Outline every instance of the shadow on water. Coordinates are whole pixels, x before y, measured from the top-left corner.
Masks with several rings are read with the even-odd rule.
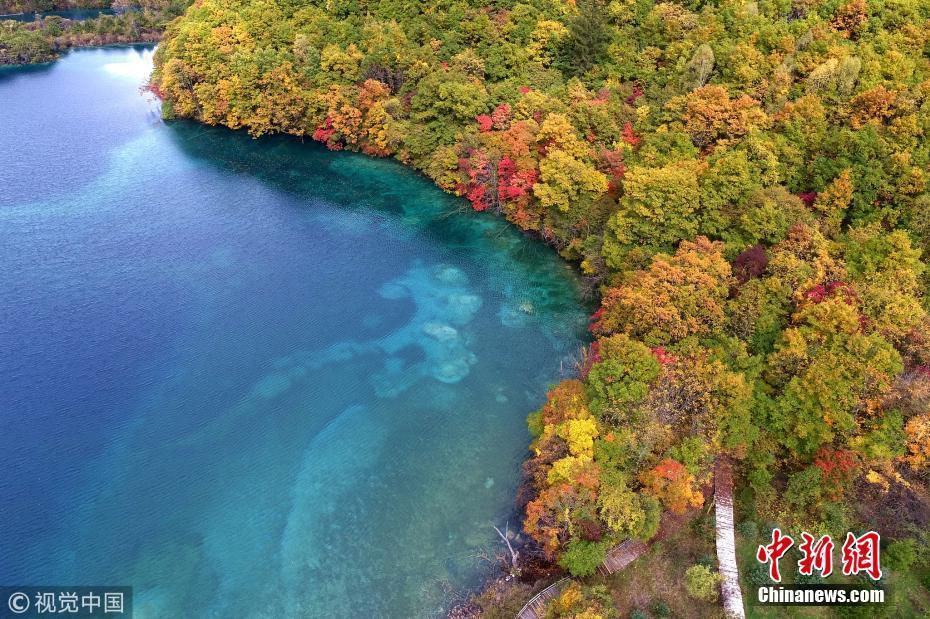
[[[206,126],[191,121],[179,120],[166,123],[177,146],[188,156],[230,172],[250,175],[279,190],[298,195],[321,196],[342,207],[355,206],[360,192],[370,196],[372,201],[364,205],[380,211],[398,214],[405,213],[398,201],[421,197],[410,193],[424,194],[430,192],[435,210],[434,219],[458,211],[463,205],[450,196],[438,193],[433,185],[413,171],[392,160],[371,158],[355,153],[330,151],[318,143],[309,139],[278,135],[251,138],[246,131]]]
[[[10,83],[14,81],[18,78],[24,78],[50,72],[55,67],[55,61],[51,62],[24,66],[16,65],[0,66],[0,83]]]
[[[227,173],[248,175],[275,189],[306,200],[308,204],[321,199],[347,210],[360,209],[380,214],[401,224],[406,229],[430,236],[445,246],[470,251],[477,242],[495,247],[489,259],[500,268],[517,269],[530,279],[539,278],[539,288],[547,288],[553,270],[573,270],[567,262],[550,260],[553,250],[539,240],[524,234],[495,214],[473,212],[463,199],[441,192],[430,180],[393,159],[381,159],[350,152],[334,152],[311,140],[278,135],[253,139],[246,131],[206,126],[190,121],[181,120],[166,123],[168,133],[176,146],[187,156]],[[548,309],[563,311],[570,305],[577,308],[579,298],[557,295],[549,299]]]

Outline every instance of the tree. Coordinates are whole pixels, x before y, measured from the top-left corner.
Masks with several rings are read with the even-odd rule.
[[[524,530],[541,545],[546,556],[552,559],[557,557],[564,544],[569,542],[573,520],[580,518],[585,519],[588,514],[596,514],[595,495],[591,489],[584,486],[574,486],[568,483],[561,483],[541,490],[537,498],[527,504]]]
[[[558,212],[566,213],[570,210],[583,214],[592,201],[607,191],[608,185],[606,176],[597,170],[593,163],[591,148],[577,137],[575,129],[565,115],[552,113],[548,115],[540,127],[535,140],[545,149],[545,155],[539,163],[539,181],[532,186],[533,193],[543,206]]]
[[[360,76],[360,65],[365,56],[358,49],[354,44],[350,44],[344,51],[340,46],[330,43],[325,46],[321,51],[320,58],[320,67],[324,73],[334,73],[340,77],[345,81],[356,81]]]
[[[508,554],[503,562],[509,569],[510,576],[518,576],[520,572],[520,554],[518,550],[515,550],[511,541],[512,535],[509,529],[509,521],[505,528],[505,532],[503,532],[496,526],[492,526],[508,550]]]
[[[682,78],[682,85],[685,90],[692,90],[704,86],[713,71],[715,63],[715,56],[712,47],[706,43],[699,46],[686,66],[684,74]]]
[[[871,328],[882,334],[892,342],[900,345],[927,316],[921,302],[921,278],[926,268],[920,257],[920,250],[912,246],[909,236],[902,230],[886,232],[877,224],[850,229],[843,245],[844,256],[851,281],[855,283],[856,291],[864,316],[869,320]]]
[[[615,473],[604,479],[598,498],[598,504],[599,514],[611,532],[625,538],[639,536],[646,524],[646,513],[640,495],[632,491],[627,484],[625,476],[621,474]]]
[[[641,475],[639,480],[643,483],[644,491],[659,499],[671,512],[678,514],[684,513],[689,507],[698,507],[703,505],[703,495],[696,487],[696,480],[681,463],[671,459],[665,459],[653,468]]]
[[[576,5],[576,13],[569,19],[567,36],[563,39],[559,54],[559,68],[569,76],[577,76],[585,74],[592,68],[600,64],[605,54],[610,38],[610,33],[607,27],[605,8],[601,0],[577,0]]]
[[[540,181],[533,186],[533,192],[543,206],[567,213],[572,207],[582,207],[593,199],[607,191],[608,185],[606,177],[592,166],[561,149],[553,149],[540,163]]]
[[[572,540],[559,560],[559,564],[574,576],[587,576],[593,574],[605,559],[609,545],[605,542],[592,542],[581,540]]]
[[[754,440],[755,430],[750,420],[750,407],[752,391],[743,374],[731,371],[719,360],[710,358],[708,352],[699,350],[682,356],[666,367],[661,377],[651,392],[645,406],[651,416],[670,429],[677,440],[694,439],[702,452],[714,452],[722,447],[731,448],[745,447]]]
[[[895,105],[897,101],[897,93],[887,90],[884,86],[880,85],[857,95],[849,102],[850,116],[850,124],[855,129],[862,129],[866,124],[880,125],[890,119],[895,112]]]
[[[712,242],[700,236],[693,242],[683,241],[674,256],[657,255],[647,270],[635,272],[628,283],[605,291],[602,306],[603,311],[593,329],[598,334],[623,333],[640,339],[649,346],[660,346],[674,343],[692,335],[706,335],[720,329],[724,322],[724,305],[731,282],[731,267],[722,256],[722,244]]]
[[[908,421],[905,429],[907,437],[907,445],[908,453],[905,460],[914,468],[925,468],[930,465],[930,413],[926,414],[914,416]]]
[[[782,443],[794,454],[809,461],[820,447],[830,443],[840,446],[849,445],[852,438],[861,432],[870,410],[875,410],[879,401],[890,392],[893,379],[903,368],[900,356],[890,344],[879,335],[862,333],[860,318],[855,302],[841,291],[804,307],[795,317],[796,326],[787,329],[768,360],[767,381],[779,389],[771,426],[778,434]]]
[[[799,222],[790,227],[786,238],[772,248],[767,269],[771,276],[772,286],[778,288],[790,299],[800,299],[813,290],[819,290],[818,286],[824,286],[832,282],[842,282],[848,277],[843,262],[833,255],[831,245],[820,231],[809,225]]]
[[[681,110],[681,121],[696,146],[704,148],[717,144],[725,144],[743,136],[753,129],[766,126],[768,120],[767,115],[762,111],[757,101],[745,95],[732,100],[726,87],[715,85],[706,85],[693,91],[682,98],[676,98],[669,102],[668,107],[673,110]]]
[[[609,220],[602,250],[609,266],[620,269],[629,267],[644,259],[648,259],[652,253],[672,251],[676,243],[683,239],[691,239],[697,234],[700,223],[700,190],[698,180],[704,166],[699,161],[677,161],[658,168],[637,166],[626,169],[624,180],[624,193],[619,203],[619,209]]]
[[[583,383],[577,380],[566,380],[561,382],[548,392],[546,404],[542,408],[543,421],[548,425],[555,425],[570,419],[583,419],[589,417],[588,401]]]
[[[599,415],[604,415],[610,412],[613,420],[629,418],[628,408],[642,402],[648,394],[650,385],[659,375],[660,365],[652,351],[646,346],[621,333],[599,340],[596,355],[597,360],[592,366],[586,378],[586,383],[590,396],[592,409]]]
[[[785,238],[790,227],[798,223],[812,224],[813,217],[799,198],[791,194],[780,185],[754,191],[748,199],[737,220],[736,228],[742,232],[741,239],[744,245],[762,242],[773,244]]]
[[[832,27],[848,38],[856,38],[862,25],[868,20],[866,0],[853,0],[843,5],[837,10],[836,14],[831,22]]]
[[[614,619],[618,616],[610,593],[604,585],[594,586],[584,586],[576,581],[571,581],[553,601],[545,608],[545,617],[580,619]]]
[[[712,603],[716,602],[719,596],[719,586],[721,579],[720,575],[704,565],[693,565],[686,570],[685,575],[685,583],[688,594],[692,597],[699,600]]]
[[[819,193],[813,204],[814,209],[821,214],[821,229],[826,236],[831,237],[836,236],[840,230],[840,226],[851,203],[854,189],[850,169],[844,169],[839,176],[830,183],[825,190]]]
[[[593,441],[597,437],[599,432],[596,420],[589,418],[575,419],[568,420],[557,426],[557,433],[567,444],[570,455],[578,457],[589,457],[593,455]]]
[[[726,309],[728,331],[748,344],[750,351],[756,353],[766,353],[770,352],[784,327],[788,322],[790,303],[790,292],[773,276],[759,279],[751,279],[738,289],[736,296],[727,301]]]

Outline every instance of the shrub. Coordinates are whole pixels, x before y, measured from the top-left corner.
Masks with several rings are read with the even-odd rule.
[[[696,599],[708,602],[714,602],[718,599],[719,593],[718,587],[720,580],[720,575],[704,565],[693,565],[687,569],[685,574],[686,580],[686,587],[688,594]]]
[[[671,611],[667,603],[663,600],[654,600],[650,605],[650,610],[653,615],[658,618],[662,619],[671,616]]]
[[[769,573],[769,568],[763,564],[754,562],[752,566],[746,571],[746,580],[753,585],[760,586],[773,584]]]
[[[527,425],[530,433],[535,439],[542,435],[544,428],[544,424],[541,411],[536,411],[536,412],[529,414],[527,418]]]
[[[662,509],[659,501],[653,497],[642,496],[642,505],[645,515],[644,520],[637,537],[645,541],[652,539],[658,532],[661,522]]]
[[[822,584],[826,581],[815,571],[810,575],[799,574],[801,573],[796,574],[795,579],[796,583],[800,585],[815,585]]]
[[[559,564],[574,576],[586,576],[594,573],[606,556],[608,544],[604,542],[591,542],[576,539],[571,541],[563,555],[559,560]]]
[[[755,522],[747,520],[739,523],[736,528],[738,533],[748,541],[755,541],[758,539],[759,531],[758,526]]]
[[[895,541],[890,543],[883,553],[883,557],[885,565],[892,570],[898,572],[906,572],[917,562],[917,545],[915,539],[904,539]]]

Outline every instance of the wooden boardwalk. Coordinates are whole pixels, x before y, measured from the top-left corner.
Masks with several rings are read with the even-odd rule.
[[[598,567],[598,572],[605,576],[623,569],[644,553],[647,548],[646,544],[638,540],[625,540],[610,550],[602,564]],[[540,619],[545,616],[545,610],[548,602],[559,595],[571,579],[567,577],[552,584],[538,593],[526,603],[516,616],[516,619]]]
[[[646,552],[647,548],[646,544],[639,540],[630,539],[619,544],[609,551],[603,563],[599,566],[598,571],[603,575],[609,575],[621,570],[634,561]]]
[[[720,574],[722,578],[721,587],[724,610],[727,617],[731,619],[744,619],[745,614],[739,582],[738,568],[735,550],[733,495],[732,465],[726,457],[719,457],[716,463],[714,477],[716,536],[716,547]]]
[[[716,533],[716,547],[720,573],[723,579],[721,584],[723,605],[726,616],[730,619],[746,619],[740,586],[735,550],[732,465],[726,457],[720,457],[715,464],[714,484]],[[609,551],[604,561],[598,568],[598,572],[604,576],[612,574],[623,569],[646,552],[647,546],[642,541],[630,539],[620,543]],[[516,619],[543,619],[548,602],[558,596],[572,579],[566,577],[550,585],[538,593],[526,603],[516,616]]]
[[[550,585],[538,593],[526,603],[516,616],[516,619],[542,619],[545,615],[545,610],[549,601],[559,595],[564,587],[572,580],[568,577],[565,577]]]

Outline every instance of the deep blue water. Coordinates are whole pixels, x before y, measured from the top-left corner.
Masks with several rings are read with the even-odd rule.
[[[486,566],[474,557],[496,543],[491,523],[514,522],[513,498],[528,440],[524,415],[540,403],[546,387],[570,368],[584,332],[585,314],[572,273],[550,250],[521,236],[494,217],[476,215],[417,175],[392,162],[336,152],[282,138],[255,140],[227,130],[160,121],[157,104],[138,92],[151,66],[151,50],[142,47],[74,51],[53,65],[0,71],[0,584],[134,585],[137,617],[412,617],[440,612],[449,592],[475,585]]]

